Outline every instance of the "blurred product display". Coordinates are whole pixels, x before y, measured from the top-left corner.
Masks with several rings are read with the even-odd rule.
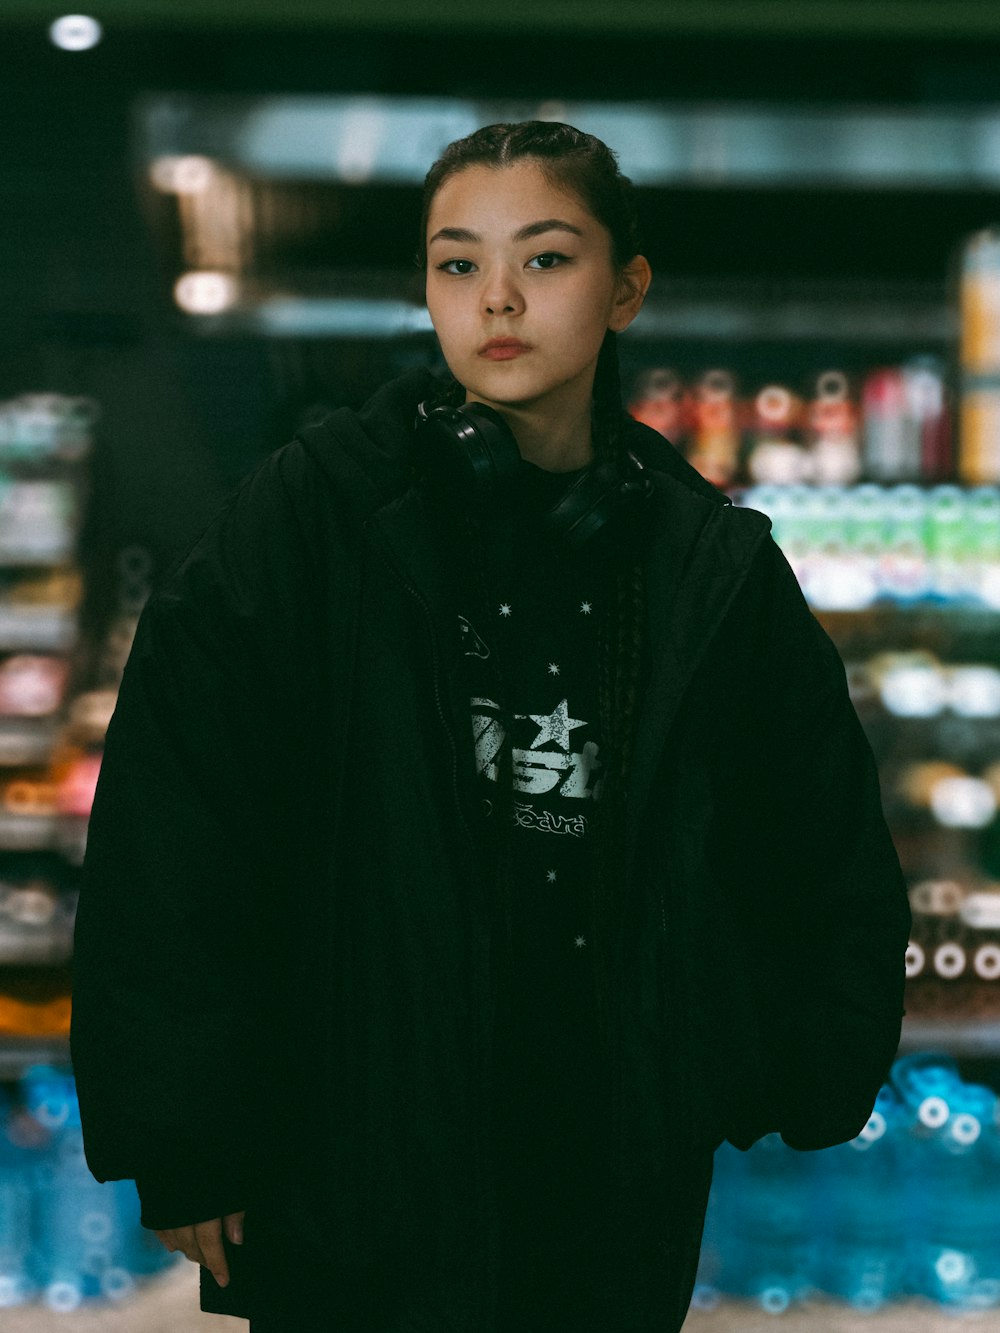
[[[864,482],[853,487],[788,485],[750,487],[736,494],[737,502],[767,513],[772,518],[774,538],[781,545],[810,603],[817,609],[860,609],[887,602],[909,605],[920,603],[962,609],[1000,610],[1000,487],[921,486],[905,483],[893,487]]]
[[[1000,1182],[1000,1123],[996,1091],[964,1080],[952,1054],[926,1054],[921,1041],[993,1060],[1000,1054],[1000,523],[1000,228],[970,236],[961,248],[960,363],[952,383],[946,358],[931,351],[852,375],[836,364],[805,379],[742,384],[736,359],[686,377],[674,363],[647,366],[635,376],[627,406],[633,416],[666,436],[701,474],[741,504],[765,513],[808,601],[842,653],[852,696],[879,763],[884,803],[910,887],[913,929],[907,956],[907,1012],[900,1055],[865,1130],[852,1142],[817,1154],[796,1153],[771,1134],[744,1155],[724,1143],[716,1155],[716,1173],[692,1312],[705,1314],[738,1300],[771,1315],[808,1310],[819,1299],[838,1301],[868,1316],[892,1303],[917,1300],[969,1315],[1000,1308],[1000,1274],[995,1201]]]
[[[902,1046],[867,1126],[854,1141],[819,1153],[797,1153],[771,1134],[746,1153],[720,1147],[690,1325],[727,1308],[793,1318],[824,1300],[869,1318],[916,1300],[931,1313],[999,1320],[1000,1039],[1000,218],[994,227],[965,222],[953,238],[957,281],[947,301],[904,276],[782,275],[658,273],[649,308],[621,340],[624,404],[737,504],[764,512],[813,612],[839,647],[853,700],[878,762],[884,806],[907,879],[913,913]],[[144,1281],[184,1263],[141,1226],[133,1181],[95,1182],[85,1165],[68,1044],[74,911],[102,747],[155,563],[149,548],[131,541],[116,544],[110,598],[83,654],[81,609],[92,578],[81,559],[82,519],[93,498],[110,507],[120,495],[90,495],[98,399],[39,390],[0,401],[0,1310],[35,1304],[60,1315],[134,1302]],[[148,96],[136,113],[136,155],[150,232],[160,244],[171,313],[197,358],[213,338],[256,340],[287,370],[301,421],[341,405],[376,368],[388,375],[437,357],[411,273],[392,269],[380,224],[427,169],[434,146],[474,127],[493,103],[456,98],[213,97],[182,90]],[[583,104],[592,125],[560,101],[552,114],[642,149],[631,172],[671,245],[670,191],[724,190],[725,179],[791,188],[880,185],[875,168],[945,190],[958,161],[980,187],[1000,121],[957,117],[962,139],[924,133],[867,112],[830,113],[831,142],[868,146],[820,163],[807,126],[780,104],[751,115],[747,107],[662,109],[614,107],[604,130],[602,104]],[[352,229],[375,237],[364,263],[351,259]],[[994,1062],[980,1082],[957,1063],[965,1055]]]
[[[37,1056],[40,1039],[66,1052],[71,1004],[69,970],[79,870],[103,731],[80,742],[73,726],[87,699],[75,699],[80,610],[85,582],[78,551],[83,512],[89,500],[89,461],[99,408],[92,398],[30,392],[0,404],[0,1074],[15,1073]]]
[[[817,1153],[800,1153],[786,1147],[778,1135],[767,1135],[743,1155],[726,1143],[719,1149],[693,1309],[713,1309],[725,1295],[749,1298],[770,1313],[781,1314],[824,1293],[870,1313],[897,1299],[920,1297],[956,1312],[1000,1309],[1000,1250],[996,1245],[996,1199],[1000,1184],[1000,1124],[997,1095],[992,1089],[964,1081],[955,1062],[946,1055],[918,1053],[897,1059],[865,1128],[854,1141]]]
[[[167,1251],[152,1232],[140,1226],[140,1204],[131,1180],[97,1183],[88,1170],[84,1155],[78,1103],[71,1073],[41,1063],[28,1070],[17,1085],[17,1100],[0,1091],[0,1311],[36,1301],[54,1313],[65,1314],[85,1306],[120,1305],[134,1295],[139,1282],[186,1259]]]
[[[1000,228],[989,228],[971,237],[964,250],[961,280],[961,434],[963,443],[960,458],[960,472],[963,480],[971,484],[995,481],[1000,473]]]
[[[917,355],[903,365],[874,367],[856,385],[842,368],[832,367],[811,378],[802,395],[783,383],[769,383],[741,396],[736,370],[718,365],[686,384],[673,366],[652,367],[637,375],[628,404],[630,414],[667,437],[706,478],[721,488],[749,484],[791,485],[800,483],[849,485],[859,480],[931,482],[956,479],[952,452],[951,405],[942,358],[930,353]],[[1000,466],[982,477],[983,483],[1000,481]]]

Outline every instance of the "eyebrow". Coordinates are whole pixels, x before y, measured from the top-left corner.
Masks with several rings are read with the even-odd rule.
[[[551,218],[529,224],[514,233],[511,239],[515,242],[526,240],[552,230],[566,231],[581,237],[585,234],[581,229],[561,219]],[[428,245],[439,239],[471,243],[481,242],[482,238],[479,234],[464,228],[442,228],[430,238]]]

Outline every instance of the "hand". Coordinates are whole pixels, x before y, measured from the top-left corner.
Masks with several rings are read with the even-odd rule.
[[[229,1279],[228,1267],[222,1240],[222,1227],[224,1223],[226,1236],[232,1243],[243,1244],[243,1222],[245,1210],[225,1216],[187,1226],[155,1231],[154,1233],[170,1252],[181,1251],[192,1261],[209,1268],[221,1288],[227,1286]]]

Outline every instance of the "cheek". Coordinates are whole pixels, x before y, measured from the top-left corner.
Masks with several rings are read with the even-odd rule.
[[[607,324],[602,318],[602,312],[591,300],[576,305],[566,311],[561,323],[561,327],[572,331],[563,341],[566,360],[575,364],[585,364],[598,354],[603,341]]]
[[[566,288],[561,303],[561,318],[580,334],[578,341],[587,341],[596,331],[602,339],[610,313],[610,305],[605,291],[583,281]]]
[[[459,329],[469,318],[468,302],[462,299],[462,293],[446,289],[440,289],[429,294],[427,302],[429,311],[433,319],[452,329]]]
[[[446,345],[455,340],[458,335],[456,314],[447,300],[442,299],[438,296],[429,296],[427,300],[428,312],[437,335],[442,345]]]

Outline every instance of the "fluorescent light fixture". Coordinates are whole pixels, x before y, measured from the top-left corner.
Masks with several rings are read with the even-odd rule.
[[[174,295],[177,305],[187,313],[197,315],[214,315],[230,309],[237,301],[238,287],[236,280],[230,273],[206,271],[192,271],[182,275],[175,284]]]
[[[49,37],[53,44],[64,50],[76,52],[91,49],[101,41],[103,34],[102,26],[97,20],[89,16],[76,14],[63,16],[55,20],[49,27]]]

